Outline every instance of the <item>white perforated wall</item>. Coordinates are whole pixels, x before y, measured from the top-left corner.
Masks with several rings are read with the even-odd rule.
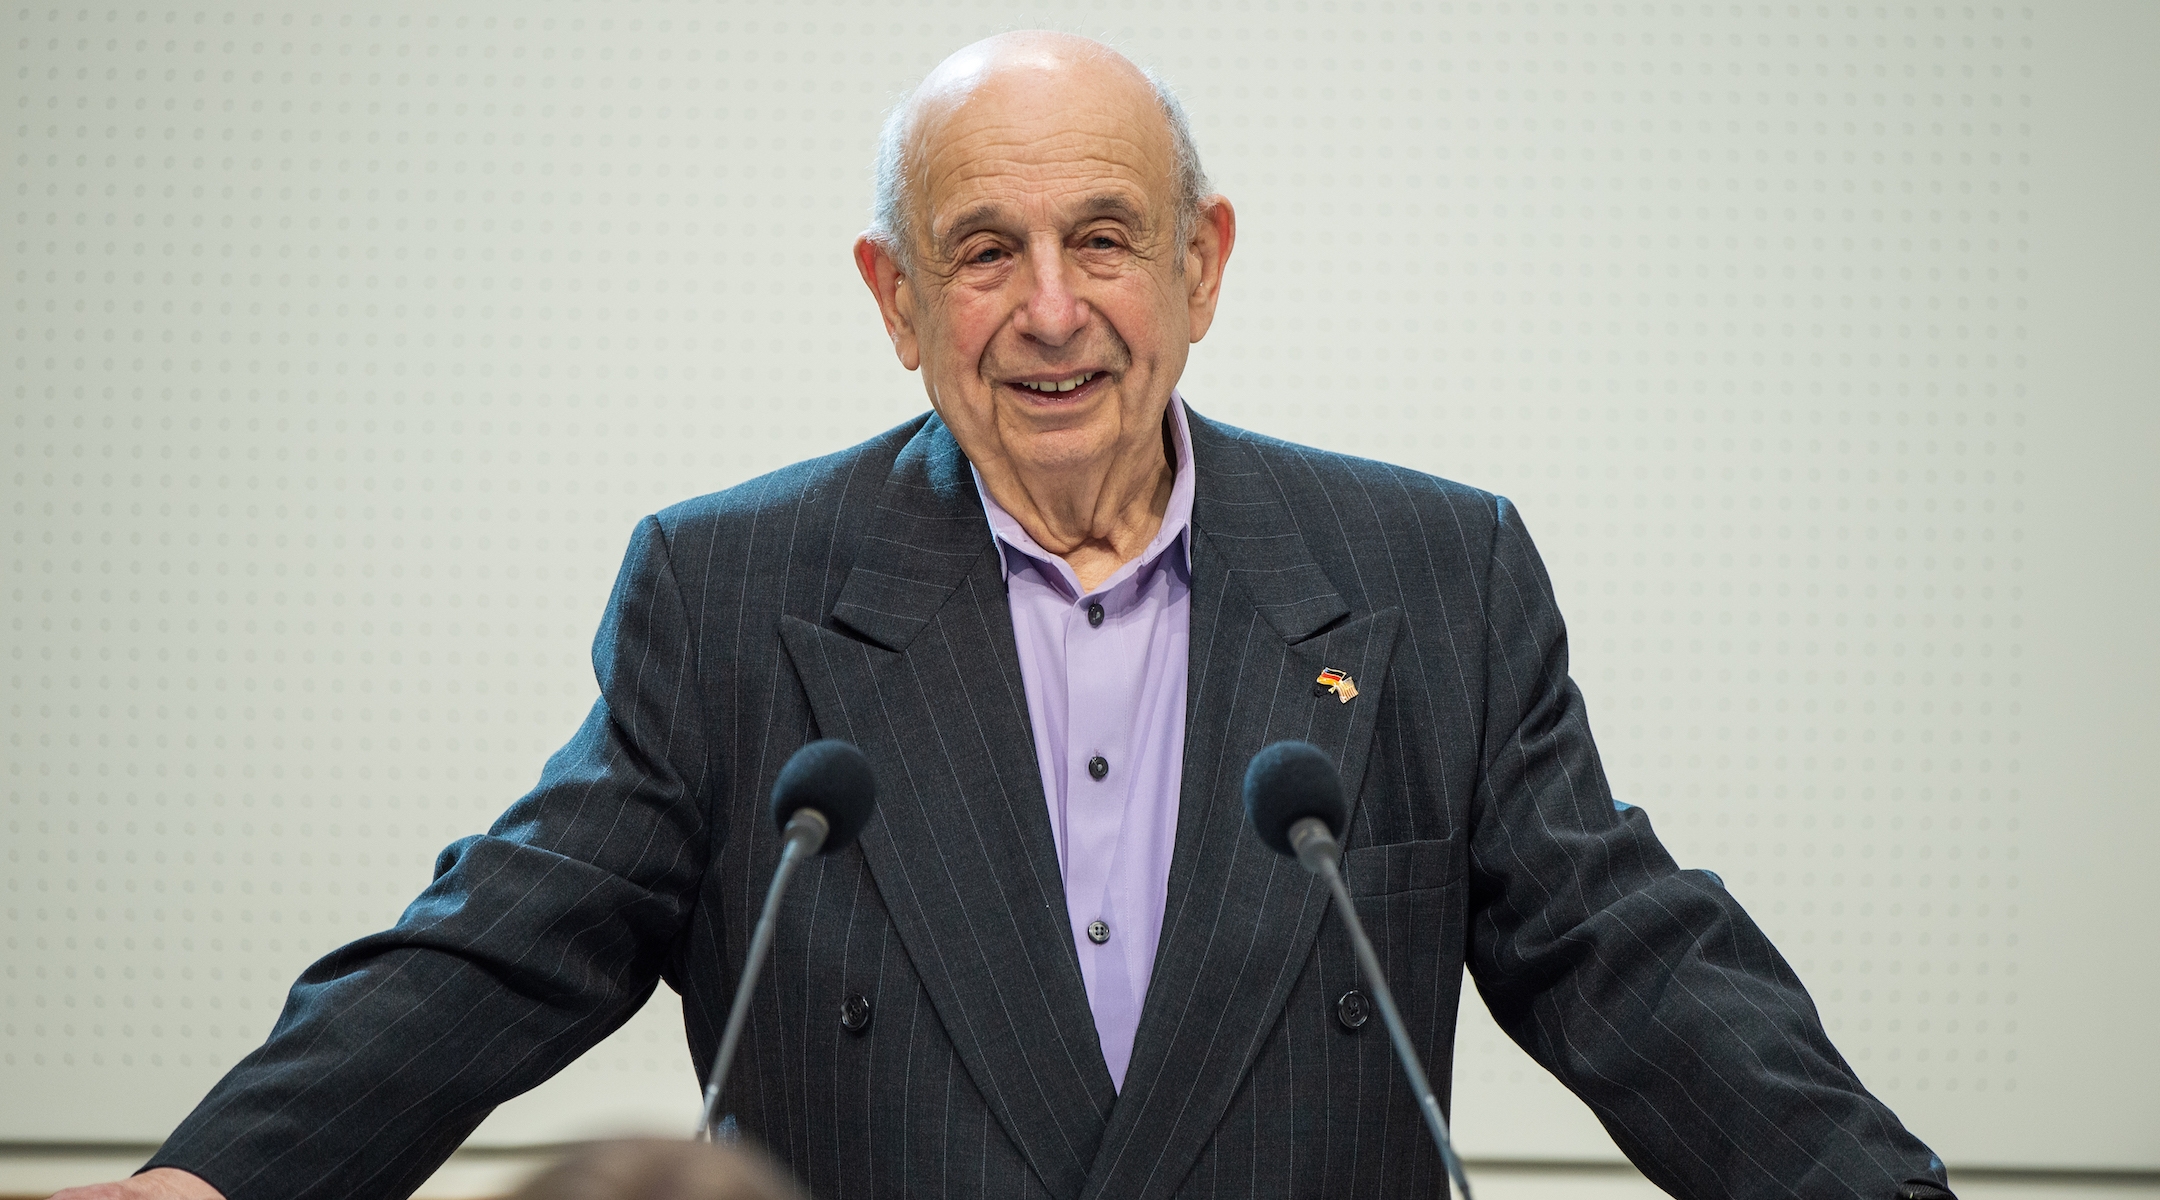
[[[2131,189],[2086,136],[2072,103],[2100,15],[2124,10],[1975,5],[1149,3],[1069,5],[311,5],[16,8],[3,18],[11,113],[6,168],[4,780],[0,780],[0,1141],[153,1140],[268,1027],[291,976],[314,955],[393,919],[444,842],[477,829],[526,786],[591,698],[585,650],[629,528],[643,512],[877,432],[925,406],[918,384],[894,366],[846,252],[865,218],[869,148],[884,107],[944,53],[986,32],[1039,22],[1110,38],[1177,84],[1243,228],[1221,317],[1184,383],[1202,411],[1274,434],[1402,462],[1506,493],[1522,504],[1571,617],[1576,665],[1617,789],[1648,809],[1682,862],[1718,869],[1792,957],[1861,1075],[1953,1162],[2160,1167],[2160,1139],[2137,1113],[2160,1043],[2147,1026],[2153,940],[2103,925],[2157,896],[2122,850],[2156,831],[2131,740],[2153,651],[2120,571],[2151,581],[2150,485],[2082,502],[2150,451],[2151,419],[2082,357],[2082,314],[2132,309],[2063,270],[2096,189]],[[687,1126],[696,1102],[676,1016],[658,1005],[562,1079],[499,1113],[482,1138],[545,1141],[626,1125]],[[1585,1158],[1613,1153],[1590,1117],[1469,1010],[1455,1092],[1471,1153]]]

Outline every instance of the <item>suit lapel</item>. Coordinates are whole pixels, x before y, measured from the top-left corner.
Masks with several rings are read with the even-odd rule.
[[[1177,839],[1170,874],[1162,939],[1125,1084],[1088,1177],[1086,1197],[1166,1197],[1182,1182],[1232,1101],[1307,957],[1325,909],[1325,890],[1292,861],[1269,852],[1245,826],[1241,788],[1246,763],[1264,744],[1290,737],[1314,742],[1336,760],[1354,806],[1360,789],[1400,612],[1354,613],[1314,560],[1279,486],[1252,449],[1214,425],[1191,415],[1197,481],[1188,715]],[[1350,702],[1312,692],[1315,678],[1329,666],[1349,673],[1363,696]]]
[[[826,628],[783,617],[781,633],[823,735],[851,740],[867,753],[879,776],[879,806],[861,838],[863,852],[908,953],[963,1063],[1000,1124],[1054,1197],[1078,1197],[1114,1099],[1066,923],[1062,885],[1036,762],[999,560],[964,458],[942,423],[933,418],[900,454]]]

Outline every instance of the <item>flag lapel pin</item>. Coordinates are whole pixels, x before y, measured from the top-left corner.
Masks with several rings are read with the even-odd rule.
[[[1316,698],[1333,692],[1341,703],[1347,703],[1359,693],[1354,681],[1345,673],[1333,668],[1325,668],[1319,675],[1314,684],[1314,694]]]

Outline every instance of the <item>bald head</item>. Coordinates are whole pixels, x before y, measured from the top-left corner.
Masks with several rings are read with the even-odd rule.
[[[1146,144],[1147,156],[1164,164],[1163,194],[1174,206],[1175,244],[1185,243],[1209,189],[1182,105],[1163,82],[1102,42],[1060,32],[1033,30],[999,34],[964,47],[939,64],[887,118],[877,146],[871,237],[886,247],[904,269],[912,268],[919,238],[936,234],[922,229],[922,197],[930,182],[926,176],[955,125],[1024,118],[1030,111],[1107,112],[1124,115],[1122,136]]]

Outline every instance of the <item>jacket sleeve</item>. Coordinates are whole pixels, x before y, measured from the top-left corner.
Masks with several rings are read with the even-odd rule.
[[[1513,506],[1502,499],[1485,592],[1489,633],[1482,771],[1471,832],[1472,913],[1468,957],[1474,980],[1501,1028],[1589,1105],[1628,1157],[1656,1184],[1678,1197],[1916,1197],[1948,1194],[1942,1163],[1867,1091],[1832,1045],[1799,978],[1733,896],[1709,872],[1680,870],[1656,839],[1642,810],[1615,804],[1592,741],[1581,695],[1568,676],[1566,636],[1547,575]]]
[[[497,1104],[537,1085],[626,1021],[653,992],[663,958],[685,922],[713,836],[703,801],[710,762],[689,630],[659,522],[649,517],[636,530],[593,648],[600,696],[574,738],[549,760],[535,789],[507,810],[487,833],[455,842],[438,857],[434,880],[391,929],[350,943],[310,966],[296,982],[266,1043],[237,1064],[147,1163],[195,1172],[231,1199],[405,1195],[416,1188]]]

